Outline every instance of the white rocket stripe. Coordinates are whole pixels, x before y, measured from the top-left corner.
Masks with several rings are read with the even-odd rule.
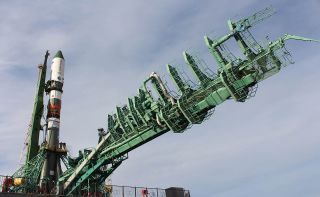
[[[58,81],[62,83],[64,83],[64,59],[60,58],[54,58],[52,62],[51,69],[51,80]]]
[[[60,99],[60,101],[62,97],[62,93],[59,91],[55,90],[51,90],[49,94],[50,95],[50,99],[55,98]]]

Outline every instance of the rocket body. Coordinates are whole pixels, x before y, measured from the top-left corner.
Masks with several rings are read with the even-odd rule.
[[[51,76],[50,80],[48,84],[49,96],[48,106],[47,121],[47,138],[48,148],[51,149],[55,149],[58,147],[59,141],[60,116],[61,109],[62,89],[64,81],[64,59],[62,54],[60,50],[54,57],[52,61],[51,70]]]
[[[49,99],[47,109],[47,131],[45,147],[46,151],[46,159],[43,166],[40,178],[40,188],[46,192],[50,192],[50,190],[56,186],[54,185],[62,172],[61,167],[60,161],[59,142],[60,118],[61,107],[62,91],[64,80],[64,68],[65,64],[64,58],[61,51],[58,51],[54,57],[52,61],[51,70],[51,74],[50,79],[47,84],[47,92],[49,95]]]

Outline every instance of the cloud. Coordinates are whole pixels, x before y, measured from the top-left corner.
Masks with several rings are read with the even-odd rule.
[[[1,147],[0,174],[12,174],[16,167],[32,110],[37,73],[36,65],[41,62],[46,49],[50,49],[52,57],[57,50],[61,49],[66,59],[65,83],[63,97],[61,124],[61,138],[71,146],[72,153],[76,154],[79,149],[95,146],[97,142],[97,128],[106,126],[106,115],[115,110],[115,106],[126,103],[126,98],[135,94],[140,84],[150,72],[155,71],[165,75],[165,64],[171,61],[181,63],[181,51],[191,48],[197,51],[214,71],[215,63],[204,45],[203,35],[212,32],[217,36],[227,32],[226,20],[237,15],[246,16],[271,4],[279,10],[276,16],[259,25],[254,33],[262,40],[267,33],[273,38],[289,33],[320,39],[320,28],[316,26],[320,11],[319,1],[315,0],[306,3],[298,1],[275,1],[261,2],[252,0],[239,2],[226,1],[217,3],[212,1],[160,1],[151,3],[147,1],[113,3],[102,1],[91,3],[80,1],[76,4],[64,1],[45,2],[37,1],[19,4],[18,1],[2,2],[0,8],[1,17],[0,44],[0,84],[1,96],[0,121]],[[174,134],[170,132],[131,152],[128,158],[112,176],[114,184],[158,187],[181,186],[191,190],[193,196],[317,196],[317,185],[312,183],[319,182],[318,164],[319,137],[318,132],[320,126],[317,120],[320,109],[317,104],[319,96],[318,88],[320,71],[318,66],[320,46],[312,43],[290,42],[287,47],[294,52],[296,64],[286,68],[279,74],[260,84],[257,96],[245,103],[237,103],[230,101],[218,106],[212,118],[201,125],[196,125],[182,134]]]

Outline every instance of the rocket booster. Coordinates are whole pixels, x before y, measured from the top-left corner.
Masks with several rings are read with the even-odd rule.
[[[52,61],[51,70],[51,74],[50,79],[47,83],[46,93],[47,92],[49,96],[47,111],[47,124],[46,147],[45,145],[46,153],[46,158],[42,170],[40,178],[40,185],[41,189],[46,191],[51,190],[54,186],[52,183],[56,182],[62,172],[61,167],[60,161],[59,142],[60,119],[61,103],[63,89],[64,77],[64,69],[65,63],[64,58],[61,51],[58,51],[55,55]]]

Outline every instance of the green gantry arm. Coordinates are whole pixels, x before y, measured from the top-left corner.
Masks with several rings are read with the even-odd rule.
[[[246,19],[242,19],[236,22],[228,22],[230,33],[218,39],[211,39],[205,36],[205,42],[217,63],[219,67],[217,74],[211,77],[207,76],[201,69],[195,59],[191,54],[184,52],[183,55],[186,62],[201,86],[191,88],[182,78],[181,75],[175,67],[171,65],[167,65],[167,69],[171,78],[178,89],[180,94],[179,98],[173,97],[169,92],[166,86],[157,74],[153,73],[143,82],[142,87],[138,91],[138,95],[128,99],[128,105],[116,108],[116,114],[108,115],[108,130],[106,135],[102,137],[95,149],[94,149],[75,166],[70,169],[60,177],[58,185],[62,185],[65,194],[75,194],[78,189],[85,186],[89,183],[102,185],[105,178],[109,176],[127,157],[126,154],[136,148],[171,130],[177,133],[182,133],[193,124],[200,124],[210,115],[214,108],[230,98],[243,103],[248,98],[249,98],[256,84],[265,79],[279,72],[285,63],[277,53],[284,48],[284,41],[291,39],[305,41],[314,41],[318,42],[320,41],[287,34],[265,47],[261,47],[258,43],[253,43],[258,47],[256,51],[251,47],[250,42],[256,42],[253,38],[244,37],[243,33],[256,24],[272,14],[271,9],[266,9]],[[225,57],[225,52],[221,50],[224,43],[231,38],[235,39],[246,58],[242,59],[238,58],[234,61],[230,61],[230,58]],[[151,82],[151,86],[158,95],[158,99],[153,98],[147,86]]]

